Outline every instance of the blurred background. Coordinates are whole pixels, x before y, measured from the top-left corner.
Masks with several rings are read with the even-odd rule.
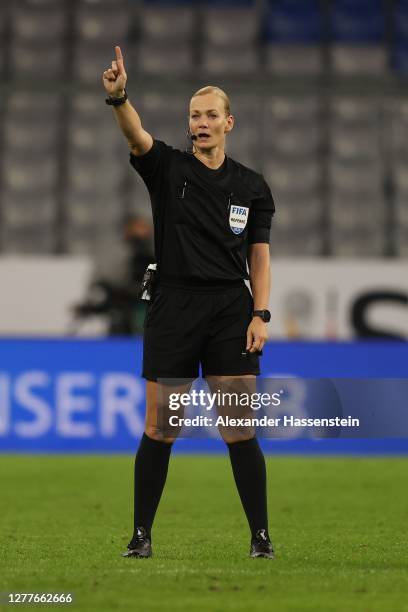
[[[130,165],[128,145],[117,127],[112,109],[106,105],[101,73],[112,63],[115,45],[121,45],[127,71],[129,96],[152,135],[176,147],[186,148],[187,113],[191,94],[203,85],[216,84],[228,92],[237,124],[227,142],[227,154],[263,173],[270,185],[277,207],[271,234],[272,277],[270,339],[263,353],[263,375],[286,377],[408,378],[408,7],[408,0],[51,0],[16,0],[0,4],[0,437],[2,451],[132,451],[143,430],[145,387],[140,377],[144,305],[135,298],[144,267],[152,260],[152,233],[150,205],[145,187]],[[366,439],[365,447],[357,440],[310,440],[311,447],[296,441],[265,441],[270,452],[407,452],[407,445]],[[306,391],[302,384],[294,400],[300,416]],[[191,450],[209,450],[209,446],[193,440]],[[182,440],[179,448],[189,448],[189,440]]]
[[[150,203],[144,185],[129,164],[129,149],[106,102],[101,76],[114,57],[114,45],[121,45],[127,72],[129,97],[152,136],[185,149],[188,105],[192,92],[207,84],[219,85],[229,94],[236,123],[227,145],[227,154],[263,173],[277,202],[271,235],[272,280],[270,337],[262,359],[262,377],[276,377],[296,417],[308,416],[308,406],[316,404],[329,414],[338,404],[310,393],[314,379],[352,379],[354,405],[376,430],[370,440],[337,428],[330,438],[310,427],[260,440],[266,453],[303,455],[268,459],[273,540],[286,565],[277,575],[249,572],[238,564],[247,530],[244,521],[225,458],[207,457],[206,453],[225,452],[225,445],[202,430],[175,443],[175,452],[203,453],[197,457],[172,459],[169,485],[158,525],[159,564],[138,575],[138,596],[148,609],[158,609],[171,592],[179,610],[207,606],[225,596],[239,608],[268,609],[272,594],[279,610],[304,610],[313,600],[316,609],[402,609],[407,544],[403,525],[407,518],[406,490],[408,342],[408,0],[0,0],[0,370],[1,538],[4,543],[3,591],[75,591],[77,610],[130,608],[135,605],[134,569],[119,568],[119,541],[127,545],[131,523],[133,453],[144,430],[145,386],[141,371],[144,305],[135,298],[144,267],[153,259]],[[343,416],[353,415],[353,400],[341,398]],[[214,581],[233,574],[231,587]],[[197,551],[202,542],[213,543],[208,552]],[[352,454],[349,460],[325,455]],[[378,455],[406,455],[401,460]],[[322,455],[306,461],[303,454]]]
[[[399,337],[408,337],[407,293],[408,215],[408,0],[18,0],[0,5],[2,95],[0,103],[0,283],[4,292],[0,333],[90,334],[139,333],[143,316],[140,306],[122,322],[120,312],[127,298],[114,292],[127,285],[140,250],[143,263],[151,254],[150,205],[146,189],[128,162],[128,147],[105,100],[101,74],[113,59],[114,45],[119,43],[124,55],[130,98],[153,136],[185,149],[188,104],[192,92],[205,84],[217,84],[229,93],[237,123],[227,145],[227,154],[265,174],[278,205],[270,243],[276,279],[271,304],[276,314],[271,330],[272,337],[352,337],[370,334],[357,329],[354,319],[358,288],[376,295],[378,330]],[[24,295],[30,285],[30,312]],[[100,311],[104,300],[109,302],[108,314]]]

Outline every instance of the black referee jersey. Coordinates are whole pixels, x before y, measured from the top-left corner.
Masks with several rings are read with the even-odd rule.
[[[154,140],[152,148],[142,156],[130,155],[130,162],[145,182],[151,198],[155,235],[156,261],[159,255],[161,275],[175,276],[189,282],[233,281],[248,278],[246,262],[248,243],[269,243],[271,221],[275,208],[271,192],[262,175],[226,156],[222,166],[216,170],[208,168],[192,154],[175,149],[158,140]]]

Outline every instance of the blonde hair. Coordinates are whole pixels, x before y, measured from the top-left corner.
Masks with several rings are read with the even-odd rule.
[[[219,96],[222,100],[224,105],[224,109],[227,116],[231,115],[230,101],[226,93],[220,88],[216,86],[209,85],[201,88],[193,94],[192,98],[199,96],[210,94],[215,94]]]

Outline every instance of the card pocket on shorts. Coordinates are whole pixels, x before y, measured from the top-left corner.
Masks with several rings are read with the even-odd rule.
[[[145,317],[144,323],[144,327],[149,327],[154,324],[156,318],[160,313],[164,303],[165,299],[165,295],[160,289],[156,289],[153,296],[151,301],[148,304]]]

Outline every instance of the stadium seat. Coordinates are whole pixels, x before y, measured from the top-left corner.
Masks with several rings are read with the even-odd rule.
[[[331,25],[331,35],[333,40],[337,42],[349,44],[379,44],[383,42],[386,22],[385,18],[384,3],[380,0],[334,0],[331,5],[330,15]]]
[[[8,151],[29,149],[38,154],[56,153],[60,134],[58,118],[54,116],[47,117],[47,122],[39,121],[39,117],[26,116],[21,113],[15,115],[9,113],[5,116],[4,127],[4,142]]]
[[[348,230],[352,231],[358,228],[376,231],[379,227],[383,229],[385,222],[386,208],[384,199],[380,197],[380,194],[370,194],[358,196],[338,194],[334,193],[330,198],[328,211],[330,221],[336,230]]]
[[[395,244],[395,248],[397,256],[407,258],[408,256],[408,228],[398,228],[394,235]]]
[[[64,8],[66,4],[66,0],[20,0],[20,3],[25,6],[30,7],[36,8],[39,7],[49,7],[53,8],[56,7],[60,7]]]
[[[28,193],[38,193],[49,192],[56,188],[58,177],[58,161],[53,153],[47,156],[44,155],[38,156],[35,151],[29,151],[25,150],[12,152],[6,150],[3,159],[3,185],[6,190],[23,192]]]
[[[88,225],[72,227],[68,225],[64,228],[63,240],[66,253],[74,255],[85,255],[98,256],[103,249],[110,249],[112,244],[117,242],[120,229],[119,225],[113,224],[106,226],[96,226],[88,223]]]
[[[186,42],[192,39],[195,33],[195,25],[196,13],[192,4],[190,5],[185,4],[169,6],[160,6],[144,3],[138,21],[141,39],[154,44],[163,44],[170,41],[174,43]]]
[[[206,0],[206,5],[210,6],[222,8],[248,8],[256,6],[257,0]]]
[[[383,188],[383,170],[381,162],[376,160],[359,163],[354,159],[350,162],[339,161],[335,159],[329,159],[329,180],[331,189],[336,192],[341,193],[348,193],[358,194],[362,193],[375,195],[382,192]]]
[[[4,146],[3,157],[3,184],[5,190],[20,191],[36,195],[43,195],[53,190],[58,180],[58,148],[60,141],[59,104],[60,95],[53,93],[20,91],[17,89],[7,96],[5,108],[2,113],[4,118],[3,137]]]
[[[184,94],[179,94],[172,92],[168,92],[164,96],[160,90],[146,88],[139,94],[139,103],[141,106],[143,113],[149,113],[153,116],[158,119],[167,113],[178,120],[182,117],[185,118],[188,113],[188,102]]]
[[[67,16],[66,3],[41,3],[38,5],[30,4],[26,4],[21,3],[11,3],[10,20],[12,37],[20,42],[47,43],[58,42],[65,36],[68,22]]]
[[[408,158],[396,158],[394,161],[392,170],[393,170],[394,185],[397,196],[408,195],[408,170],[407,172],[408,164]]]
[[[140,213],[147,218],[149,218],[151,214],[151,205],[149,195],[146,187],[143,181],[136,173],[132,173],[128,192],[128,196],[126,200],[125,207],[127,211],[131,211],[133,213]]]
[[[331,45],[331,62],[334,72],[343,75],[359,75],[364,74],[374,76],[384,74],[387,68],[387,55],[386,50],[382,46],[370,45]]]
[[[102,76],[103,72],[106,68],[111,67],[111,63],[113,56],[113,46],[117,41],[112,44],[106,43],[101,44],[78,41],[73,47],[72,68],[73,77],[78,81],[85,84],[90,84],[101,87],[102,83]]]
[[[232,112],[236,120],[236,125],[242,126],[247,121],[253,123],[255,114],[255,117],[260,117],[261,109],[261,103],[262,97],[255,93],[250,92],[244,93],[236,91],[238,92],[232,92],[231,98]]]
[[[395,32],[397,35],[406,36],[408,32],[408,4],[407,0],[395,0],[393,10],[393,23],[394,21]]]
[[[263,173],[273,192],[279,201],[282,194],[306,194],[310,195],[318,193],[321,185],[322,175],[322,170],[321,166],[317,161],[308,159],[298,162],[288,163],[287,161],[281,162],[272,158],[265,158],[263,165]]]
[[[321,129],[319,125],[313,122],[306,123],[295,123],[290,121],[284,122],[275,122],[270,124],[266,124],[263,133],[263,149],[270,155],[281,159],[288,158],[294,158],[303,159],[309,156],[316,156],[319,152],[321,144]]]
[[[407,39],[395,39],[392,54],[392,67],[398,72],[402,74],[408,74],[408,43]]]
[[[5,21],[6,21],[5,16],[4,9],[0,6],[0,75],[2,75],[4,71],[6,62],[5,57]]]
[[[403,193],[397,193],[394,205],[394,231],[393,236],[396,252],[401,257],[408,257],[408,190]]]
[[[304,45],[317,44],[322,41],[323,33],[323,19],[318,0],[308,0],[307,2],[300,0],[273,0],[268,8],[264,19],[265,39],[269,42],[282,45]]]
[[[387,132],[389,145],[394,159],[408,158],[408,100],[404,99],[393,99],[387,108],[387,121],[386,123],[389,127],[389,131]]]
[[[271,2],[266,12],[264,23],[265,57],[265,65],[267,72],[275,74],[288,74],[317,75],[323,70],[323,61],[322,50],[319,43],[323,41],[323,17],[317,0],[311,0],[307,2],[291,0],[278,0]]]
[[[112,46],[126,41],[131,23],[131,19],[129,13],[123,7],[119,10],[114,6],[110,7],[81,5],[76,11],[74,28],[78,39],[88,43],[103,44]]]
[[[91,226],[94,227],[104,227],[111,224],[118,223],[121,215],[120,196],[119,191],[109,193],[103,193],[95,194],[91,192],[85,193],[76,193],[68,192],[64,198],[65,214],[65,223],[72,229],[76,228],[79,230],[83,227]]]
[[[187,41],[178,41],[172,44],[170,40],[160,44],[149,41],[143,41],[134,46],[131,52],[131,66],[137,66],[139,70],[147,74],[168,76],[185,75],[192,71],[194,65],[194,61],[191,44]]]
[[[31,91],[28,89],[17,87],[7,96],[7,112],[8,116],[26,118],[29,116],[43,122],[48,121],[52,114],[52,118],[59,114],[61,102],[61,95],[54,91],[49,92],[39,91]]]
[[[257,171],[261,171],[262,163],[261,149],[260,140],[257,136],[257,132],[248,128],[234,131],[228,137],[226,145],[226,154],[231,158]]]
[[[260,22],[258,12],[253,8],[238,8],[232,7],[228,8],[207,6],[200,17],[200,31],[202,31],[204,46],[208,45],[221,46],[241,46],[254,45],[258,42]]]
[[[408,230],[408,192],[397,197],[395,201],[395,215],[396,223],[400,226]]]
[[[299,159],[310,156],[316,156],[320,150],[321,138],[320,113],[320,103],[316,97],[284,97],[280,96],[265,101],[262,119],[263,149],[265,154],[274,159],[280,159],[283,164],[286,159]]]
[[[142,0],[143,6],[152,6],[161,8],[172,7],[178,8],[184,6],[194,6],[196,0]]]
[[[289,231],[292,227],[296,232],[296,229],[312,225],[321,225],[323,214],[322,198],[300,194],[291,195],[287,194],[282,196],[279,202],[279,226],[282,230]]]
[[[299,95],[287,96],[278,95],[271,98],[266,98],[264,101],[263,122],[268,123],[274,121],[284,122],[285,121],[298,123],[299,122],[320,121],[320,117],[322,105],[320,98],[314,95],[307,95],[297,96]]]
[[[118,129],[111,109],[103,103],[103,94],[88,94],[84,93],[71,96],[66,126],[67,152],[69,156],[82,155],[93,156],[96,161],[102,156],[119,164],[120,156],[126,152],[126,141]]]
[[[320,227],[317,227],[314,223],[298,228],[294,232],[293,228],[285,229],[281,229],[277,218],[273,223],[271,234],[271,250],[272,256],[303,256],[318,256],[322,254],[324,245],[324,235]]]
[[[76,0],[77,6],[80,7],[89,7],[93,8],[96,7],[97,9],[102,8],[108,8],[108,9],[113,7],[120,11],[128,9],[130,4],[129,0]],[[62,1],[58,0],[56,1]]]
[[[67,146],[67,150],[68,154],[73,156],[80,155],[93,155],[95,162],[103,159],[108,163],[118,164],[121,155],[126,154],[126,142],[123,136],[119,134],[118,130],[114,131],[107,126],[106,131],[101,123],[89,126],[83,126],[82,122],[76,118],[68,123]]]
[[[56,196],[52,192],[48,193],[34,192],[8,192],[2,191],[1,196],[2,222],[7,228],[34,227],[44,224],[52,225],[55,221],[57,216],[57,205]]]
[[[381,141],[381,136],[380,132],[375,125],[369,126],[352,123],[351,125],[343,124],[332,124],[330,130],[330,143],[331,155],[339,161],[351,161],[378,160],[381,155],[381,151],[380,147]]]
[[[368,96],[334,96],[331,100],[330,104],[331,120],[336,122],[366,124],[372,125],[374,123],[379,124],[380,120],[380,104],[377,98],[373,98]]]
[[[267,45],[265,49],[265,67],[267,72],[279,75],[289,75],[318,76],[323,70],[323,56],[321,46],[304,46],[296,45],[291,46],[285,45],[273,45]]]
[[[54,254],[56,249],[58,236],[53,224],[49,226],[42,224],[35,227],[30,226],[24,227],[13,228],[2,225],[0,228],[0,238],[2,246],[2,252],[5,254],[27,255],[31,254],[44,255]]]
[[[74,155],[84,153],[89,153],[98,159],[102,156],[112,159],[117,159],[118,154],[126,150],[126,141],[117,128],[114,118],[110,116],[109,108],[106,108],[104,116],[99,114],[90,118],[73,113],[68,117],[67,128],[67,137],[68,153]]]
[[[40,66],[46,66],[47,79],[63,79],[66,75],[66,53],[65,48],[61,41],[49,43],[37,42],[34,43],[30,42],[15,40],[13,39],[11,44],[10,51],[11,70],[14,76],[20,79],[38,79],[38,71]]]
[[[232,113],[235,118],[235,124],[234,128],[227,138],[226,145],[226,152],[228,156],[254,169],[260,169],[262,161],[262,147],[260,123],[257,120],[254,124],[254,117],[261,117],[261,106],[259,96],[250,93],[246,94],[236,92],[232,94],[231,99],[232,108],[231,109]]]
[[[154,120],[150,114],[145,112],[143,117],[143,121],[146,128],[156,140],[160,140],[173,147],[183,150],[188,149],[191,143],[189,139],[187,139],[187,114],[179,121],[170,123],[163,120],[159,121]]]
[[[119,163],[113,164],[108,160],[103,161],[87,155],[81,156],[77,154],[68,158],[67,163],[67,179],[69,188],[78,191],[92,192],[98,194],[109,192],[113,192],[119,190],[123,174],[123,166]]]
[[[246,75],[256,73],[259,69],[259,59],[256,47],[250,46],[237,47],[211,46],[206,45],[203,50],[202,69],[207,73],[213,75],[221,75],[225,74],[232,75]]]
[[[373,231],[365,229],[352,230],[348,229],[342,230],[337,230],[333,228],[331,234],[331,254],[337,257],[349,257],[353,258],[360,257],[379,257],[384,256],[386,244],[384,233],[380,227]]]
[[[92,255],[99,250],[100,245],[102,241],[100,231],[96,228],[90,225],[83,228],[72,228],[68,226],[64,228],[63,240],[64,242],[64,249],[68,254],[77,255]]]
[[[106,113],[107,107],[101,104],[101,93],[94,93],[90,91],[80,91],[72,94],[69,99],[70,114],[81,117],[84,121],[92,123],[102,121],[106,118]]]
[[[163,141],[172,146],[184,149],[189,146],[190,142],[187,138],[188,122],[188,96],[169,94],[165,96],[156,91],[146,91],[140,96],[140,108],[143,119],[143,123],[147,130],[156,138]]]

